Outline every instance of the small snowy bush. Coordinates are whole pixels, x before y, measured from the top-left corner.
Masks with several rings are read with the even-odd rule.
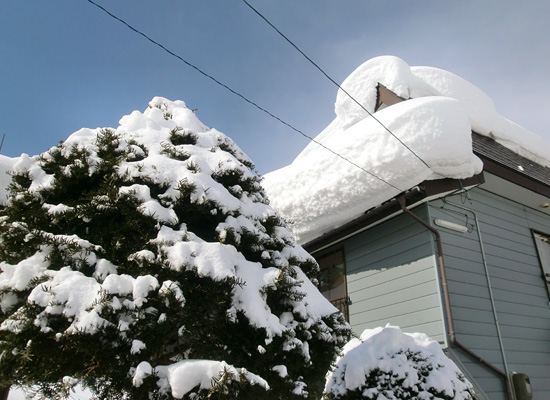
[[[384,327],[364,331],[359,339],[353,339],[345,346],[341,357],[337,362],[335,367],[327,376],[324,400],[361,400],[365,399],[378,400],[413,399],[433,400],[437,399],[452,400],[465,400],[472,399],[473,389],[458,368],[443,352],[439,344],[423,333],[403,333],[397,326],[388,326]]]
[[[215,396],[221,399],[297,399],[317,395],[318,384],[348,337],[349,329],[342,317],[308,280],[319,272],[315,261],[294,242],[283,222],[269,205],[251,161],[227,136],[202,124],[185,104],[156,97],[144,113],[136,111],[122,118],[118,129],[81,130],[40,156],[11,159],[0,156],[0,166],[8,166],[14,179],[0,209],[0,388],[14,384],[31,386],[48,398],[65,395],[78,383],[102,399],[197,399]]]

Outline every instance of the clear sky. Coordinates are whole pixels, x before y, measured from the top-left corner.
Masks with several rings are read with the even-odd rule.
[[[151,98],[158,95],[174,100],[184,100],[203,122],[227,134],[253,159],[262,174],[289,164],[307,143],[305,139],[215,84],[116,21],[85,0],[1,0],[0,5],[0,135],[7,134],[1,153],[10,156],[41,153],[80,128],[117,127],[120,118],[134,110],[144,110]],[[475,84],[492,98],[501,114],[550,141],[550,112],[547,94],[550,88],[550,0],[463,0],[459,1],[353,0],[248,0],[337,81],[341,82],[364,61],[379,55],[396,55],[411,65],[429,65],[449,70]],[[333,107],[337,88],[323,76],[240,0],[170,0],[156,1],[134,0],[94,0],[192,63],[311,136],[316,136],[334,117]]]

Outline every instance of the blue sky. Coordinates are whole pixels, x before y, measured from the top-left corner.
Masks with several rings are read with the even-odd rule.
[[[116,127],[120,118],[134,110],[144,110],[152,97],[161,96],[185,101],[205,124],[216,128],[234,139],[256,164],[260,172],[265,173],[290,163],[307,143],[305,139],[215,84],[111,18],[85,0],[2,0],[0,4],[0,134],[7,134],[1,153],[12,156],[41,153],[80,128]],[[427,65],[442,68],[458,74],[483,90],[493,99],[500,113],[550,141],[550,111],[547,93],[550,88],[550,46],[549,1],[471,0],[454,1],[354,0],[248,0],[307,53],[338,82],[342,82],[356,67],[372,57],[389,54],[401,57],[410,65]],[[316,136],[334,117],[333,106],[337,89],[299,54],[285,42],[240,0],[165,0],[156,2],[140,0],[95,1],[189,61],[311,136]]]

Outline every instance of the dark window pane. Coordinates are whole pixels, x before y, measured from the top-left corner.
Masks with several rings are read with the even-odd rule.
[[[346,316],[346,320],[348,314],[347,310],[348,306],[345,273],[344,255],[342,250],[340,250],[317,259],[320,267],[320,273],[318,278],[319,284],[319,289],[322,294]]]
[[[545,281],[547,291],[550,299],[550,236],[534,232],[534,236],[537,249],[542,269],[542,274]]]
[[[535,238],[540,259],[543,270],[548,279],[550,276],[550,260],[550,237],[548,236],[537,233],[534,233]]]

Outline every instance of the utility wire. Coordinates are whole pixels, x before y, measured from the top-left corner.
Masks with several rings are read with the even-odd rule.
[[[398,141],[427,167],[430,168],[428,164],[408,146],[378,119],[371,113],[359,102],[349,93],[344,89],[332,78],[316,63],[308,56],[294,43],[286,36],[276,27],[263,15],[250,4],[247,0],[242,1],[259,16],[293,47],[301,54],[314,66],[328,79],[341,90],[370,116],[388,132],[392,136]]]
[[[111,17],[125,25],[129,29],[140,35],[150,42],[159,47],[163,50],[203,75],[242,99],[253,106],[311,141],[324,148],[333,154],[373,177],[392,187],[401,192],[402,190],[389,182],[360,166],[347,158],[331,149],[278,117],[241,94],[200,69],[196,66],[187,61],[177,54],[170,50],[141,31],[135,28],[100,5],[91,0],[86,0],[103,11]]]

